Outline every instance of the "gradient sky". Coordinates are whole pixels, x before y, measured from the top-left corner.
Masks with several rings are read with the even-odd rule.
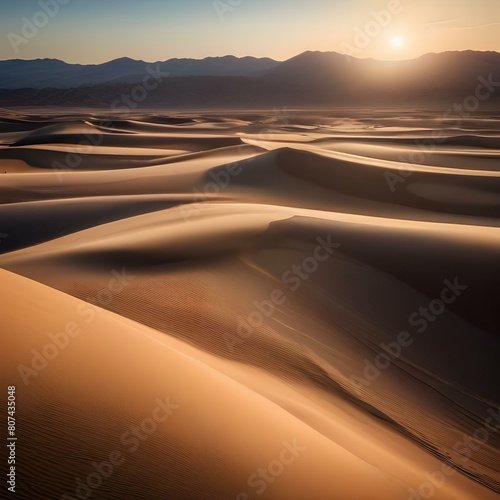
[[[387,8],[392,0],[222,0],[218,2],[224,11],[223,20],[217,13],[214,0],[61,0],[69,3],[60,6],[59,12],[26,43],[20,43],[16,54],[8,34],[22,35],[23,17],[31,20],[40,9],[40,2],[58,2],[58,0],[0,0],[0,59],[56,58],[73,63],[98,63],[125,56],[152,62],[177,57],[199,58],[232,54],[239,56],[250,55],[284,60],[307,50],[350,52],[360,58],[395,59],[414,58],[428,52],[440,52],[450,50],[494,50],[500,52],[500,0],[399,0],[403,12],[394,15],[386,27],[374,25],[372,13]],[[355,38],[357,28],[363,32],[370,21],[369,32],[376,35],[364,40]],[[401,38],[401,46],[394,43],[396,36]],[[224,10],[223,4],[236,6]]]

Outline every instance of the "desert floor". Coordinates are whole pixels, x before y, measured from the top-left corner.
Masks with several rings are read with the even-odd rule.
[[[0,302],[2,345],[0,352],[2,390],[16,386],[17,495],[19,499],[185,500],[266,499],[289,500],[496,499],[500,492],[499,294],[500,268],[500,116],[491,112],[461,120],[417,109],[220,111],[174,113],[146,111],[117,115],[100,110],[1,111],[0,128]],[[5,416],[6,394],[0,401]]]

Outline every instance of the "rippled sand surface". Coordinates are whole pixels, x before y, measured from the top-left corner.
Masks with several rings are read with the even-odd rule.
[[[18,499],[251,499],[304,500],[495,499],[500,495],[500,397],[498,284],[500,275],[500,115],[486,114],[458,122],[436,112],[347,109],[334,111],[290,110],[172,114],[147,112],[118,117],[98,111],[3,113],[0,122],[0,305],[4,347],[0,352],[2,383],[17,387],[18,465]]]

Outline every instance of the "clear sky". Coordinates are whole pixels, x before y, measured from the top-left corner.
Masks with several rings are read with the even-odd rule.
[[[0,59],[58,58],[73,63],[98,63],[125,56],[152,62],[177,57],[199,58],[232,54],[239,56],[250,55],[284,60],[307,50],[336,51],[362,57],[373,57],[379,59],[403,59],[417,57],[425,53],[452,50],[494,50],[500,52],[500,0],[0,0]],[[43,3],[51,13],[46,15],[42,9]],[[390,13],[376,16],[382,10]],[[26,27],[26,20],[35,26]]]

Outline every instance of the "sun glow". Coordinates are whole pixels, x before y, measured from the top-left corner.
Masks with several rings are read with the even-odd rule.
[[[402,37],[398,36],[394,36],[391,40],[391,45],[394,47],[400,47],[403,45],[404,41]]]

